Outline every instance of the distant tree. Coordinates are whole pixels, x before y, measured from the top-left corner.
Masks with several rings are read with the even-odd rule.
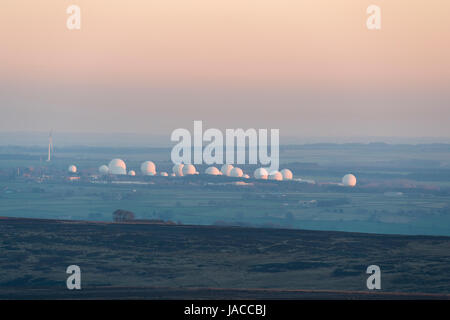
[[[123,222],[130,221],[134,220],[135,217],[133,212],[120,209],[119,209],[113,212],[113,221],[116,222]]]

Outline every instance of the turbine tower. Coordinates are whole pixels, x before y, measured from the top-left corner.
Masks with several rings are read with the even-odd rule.
[[[48,152],[48,157],[46,161],[49,162],[51,161],[51,154],[53,153],[53,149],[52,134],[52,129],[49,134]]]

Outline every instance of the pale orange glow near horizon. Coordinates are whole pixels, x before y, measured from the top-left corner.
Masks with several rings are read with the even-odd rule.
[[[44,115],[40,126],[32,121],[33,104],[41,107],[39,113],[56,115],[51,106],[58,105],[74,117],[83,119],[90,114],[94,119],[108,107],[116,117],[111,126],[124,125],[126,131],[148,132],[145,123],[122,114],[122,108],[133,113],[135,118],[145,118],[150,112],[162,120],[153,127],[155,131],[165,131],[184,122],[163,109],[182,110],[192,107],[192,117],[211,121],[213,125],[252,127],[258,125],[277,126],[291,134],[332,135],[341,133],[332,125],[348,128],[348,116],[352,115],[363,122],[357,128],[344,130],[341,134],[427,136],[450,136],[449,86],[450,82],[450,3],[438,0],[399,0],[395,1],[377,0],[318,0],[312,1],[278,0],[167,0],[162,1],[64,0],[3,0],[0,15],[0,82],[5,88],[7,97],[0,100],[5,115],[0,122],[4,130],[44,129],[47,124]],[[372,3],[382,8],[382,30],[372,32],[366,28],[366,9]],[[81,7],[81,31],[69,31],[66,27],[66,9],[71,3]],[[230,110],[239,110],[242,119],[233,125],[231,117],[224,116],[223,122],[214,123],[218,108],[225,108],[228,101]],[[71,130],[112,130],[110,126],[99,127],[97,122],[88,120],[80,127]],[[290,120],[278,115],[266,120],[264,113],[272,107],[291,115]],[[69,127],[60,110],[60,117],[52,120],[64,129]],[[301,130],[294,120],[296,114],[309,123]],[[158,89],[157,97],[146,97],[147,88]],[[386,95],[364,105],[375,94]],[[255,110],[264,111],[259,120],[254,118]],[[28,113],[20,122],[20,112]],[[381,116],[389,112],[387,123]],[[78,112],[73,111],[76,96]],[[203,97],[201,90],[207,91],[209,96]],[[266,100],[267,91],[271,91],[271,97]],[[171,95],[180,95],[178,101]]]

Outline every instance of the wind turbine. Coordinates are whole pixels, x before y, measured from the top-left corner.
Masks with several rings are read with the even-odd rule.
[[[53,153],[53,149],[52,134],[52,129],[49,134],[48,152],[48,157],[46,161],[49,162],[51,161],[51,154]]]

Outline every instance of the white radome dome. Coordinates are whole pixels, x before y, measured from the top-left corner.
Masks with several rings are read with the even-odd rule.
[[[187,175],[195,175],[197,171],[196,170],[195,166],[191,164],[185,164],[182,169],[182,173],[184,176]]]
[[[234,167],[230,172],[230,176],[233,177],[241,177],[243,176],[243,172],[242,169],[238,168],[239,167]]]
[[[283,180],[292,180],[293,176],[293,174],[291,170],[287,169],[284,169],[280,171],[283,177]]]
[[[160,172],[160,176],[168,176],[168,173],[166,172]]]
[[[255,179],[268,179],[268,173],[266,169],[262,168],[259,168],[254,171],[254,175]]]
[[[129,176],[135,176],[136,174],[137,173],[133,170],[130,170],[128,173]]]
[[[177,176],[183,176],[183,171],[182,171],[184,164],[177,164],[175,165],[174,165],[172,169],[173,173]]]
[[[225,164],[221,167],[221,171],[223,175],[230,176],[231,170],[233,169],[233,165],[229,164]]]
[[[77,167],[74,165],[70,165],[68,168],[68,172],[71,173],[76,173],[77,171]]]
[[[146,161],[142,163],[140,168],[143,175],[150,175],[152,176],[156,174],[156,168],[155,164],[151,161]]]
[[[171,177],[175,177],[177,175],[175,173],[171,173],[170,175]]]
[[[216,167],[212,166],[210,167],[209,167],[205,170],[205,174],[212,175],[220,175],[222,174]]]
[[[346,174],[342,179],[342,184],[345,186],[353,187],[355,186],[357,181],[355,176],[352,174]]]
[[[282,181],[283,179],[283,174],[282,176],[281,172],[277,171],[274,171],[270,173],[269,178],[271,180]]]
[[[247,174],[245,174],[244,173],[243,178],[248,179],[251,177]]]
[[[109,171],[111,174],[118,175],[126,175],[127,173],[126,169],[126,165],[124,161],[120,159],[113,159],[109,164]]]
[[[101,165],[99,168],[99,173],[103,175],[107,175],[109,172],[109,167],[106,165]]]

